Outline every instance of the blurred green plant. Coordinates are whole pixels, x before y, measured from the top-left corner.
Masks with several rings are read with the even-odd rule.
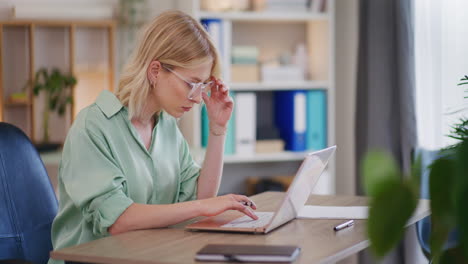
[[[64,74],[58,69],[54,68],[49,72],[46,68],[41,68],[36,72],[35,77],[32,83],[34,96],[38,96],[42,90],[45,94],[45,105],[43,113],[43,137],[42,141],[45,143],[49,142],[49,116],[50,112],[57,112],[60,117],[65,113],[67,104],[72,104],[73,100],[71,89],[77,82],[75,77],[70,74]]]
[[[454,127],[450,137],[457,139],[457,143],[442,150],[440,157],[430,165],[429,184],[430,202],[432,227],[430,241],[432,263],[468,263],[468,212],[467,208],[468,194],[468,119],[464,117]],[[404,175],[389,153],[378,151],[370,151],[365,156],[362,163],[365,190],[370,197],[368,226],[367,231],[371,244],[371,249],[377,257],[383,257],[403,238],[404,228],[417,206],[419,195],[421,168],[421,162],[419,156],[411,169],[410,175]],[[447,240],[449,233],[453,228],[458,228],[459,234],[459,240],[457,246],[453,248],[444,249],[444,245]],[[468,84],[468,76],[464,76],[459,85]]]

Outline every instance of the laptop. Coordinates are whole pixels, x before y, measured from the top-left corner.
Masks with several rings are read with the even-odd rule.
[[[239,212],[231,211],[227,211],[215,216],[205,218],[202,220],[186,226],[185,228],[189,230],[212,231],[244,232],[247,233],[261,233],[265,234],[297,217],[298,213],[306,203],[312,190],[315,186],[320,176],[328,163],[329,159],[336,150],[336,145],[328,148],[307,154],[296,174],[283,199],[280,205],[275,212],[254,212],[260,219],[254,220],[246,215],[239,217]]]

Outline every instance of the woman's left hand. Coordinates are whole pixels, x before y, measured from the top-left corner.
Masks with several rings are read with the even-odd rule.
[[[213,81],[211,92],[211,94],[209,97],[204,91],[202,96],[207,108],[207,111],[210,122],[210,127],[216,126],[216,127],[221,129],[225,129],[230,118],[234,107],[233,100],[229,95],[229,88],[219,79],[214,78],[216,77],[211,77],[211,81]]]

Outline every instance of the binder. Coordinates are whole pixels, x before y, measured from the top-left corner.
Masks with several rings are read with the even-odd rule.
[[[275,124],[280,133],[280,137],[285,141],[285,150],[301,152],[306,150],[306,106],[307,92],[302,90],[295,90],[293,91],[281,91],[275,92]]]
[[[228,123],[225,142],[224,155],[233,155],[235,152],[235,112],[234,110]],[[201,137],[202,147],[205,148],[207,147],[209,135],[209,120],[206,105],[203,105],[201,112]],[[235,100],[235,96],[234,92],[230,92],[230,96]]]
[[[223,48],[223,38],[222,23],[221,19],[217,19],[213,18],[214,19],[203,19],[201,20],[201,24],[203,25],[210,36],[215,46],[220,53],[221,57],[222,56],[224,55]]]
[[[205,148],[207,147],[209,135],[209,119],[208,117],[206,105],[203,105],[201,111],[201,131],[202,129],[201,135],[201,139],[202,147]]]
[[[306,136],[307,148],[309,150],[317,150],[321,149],[326,148],[327,144],[327,101],[326,92],[322,90],[307,91],[307,132]]]
[[[255,153],[256,133],[256,94],[252,92],[245,93],[236,93],[235,118],[235,147],[236,155],[251,155]]]

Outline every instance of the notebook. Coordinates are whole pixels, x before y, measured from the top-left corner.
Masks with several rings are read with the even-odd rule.
[[[245,245],[223,244],[208,244],[199,251],[197,253],[195,259],[199,261],[222,261],[245,262],[291,262],[296,259],[300,252],[300,248],[296,246],[263,245]]]
[[[329,159],[336,149],[336,145],[328,148],[307,154],[305,158],[297,172],[280,205],[275,212],[255,212],[259,219],[253,220],[246,215],[239,217],[239,214],[234,214],[231,212],[225,212],[216,216],[208,217],[202,220],[186,226],[185,228],[189,230],[223,231],[234,232],[259,233],[267,233],[297,217],[299,212],[305,204],[309,197],[312,190],[316,184],[320,176],[328,163]]]

